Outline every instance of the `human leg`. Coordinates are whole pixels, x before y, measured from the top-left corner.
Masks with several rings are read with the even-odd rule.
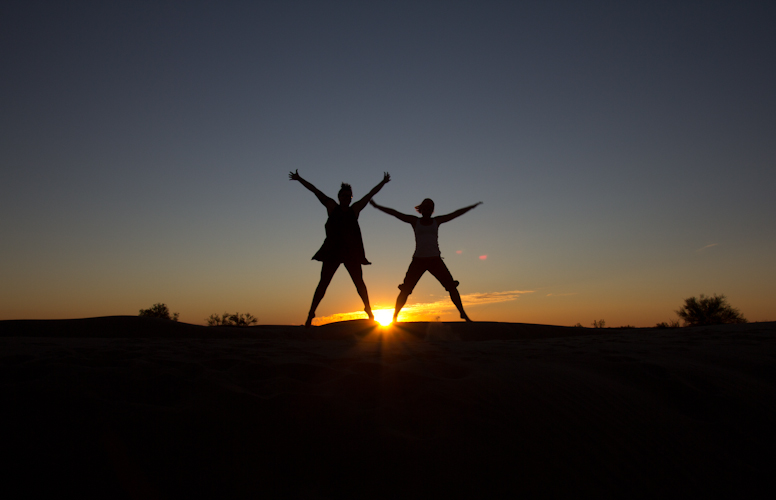
[[[449,270],[440,257],[439,259],[434,261],[432,265],[429,266],[429,271],[444,287],[449,293],[452,301],[458,310],[462,319],[469,322],[471,321],[467,314],[465,313],[460,295],[457,289],[459,282],[454,280]]]
[[[370,319],[374,319],[368,295],[368,292],[363,277],[361,263],[345,263],[345,266],[349,273],[363,302],[365,307],[365,311]]]
[[[423,260],[417,259],[413,259],[406,273],[403,284],[399,285],[400,293],[397,297],[394,312],[394,321],[396,321],[399,313],[403,307],[405,305],[409,295],[411,294],[419,280],[426,271],[426,267]]]
[[[397,297],[395,305],[394,313],[393,318],[394,322],[397,321],[398,315],[401,310],[406,303],[407,299],[410,294],[402,289]]]
[[[315,312],[325,293],[335,273],[339,266],[339,263],[335,262],[323,262],[322,267],[320,281],[315,291],[310,310],[305,325],[308,328],[311,324],[312,320],[315,316]]]
[[[457,289],[453,288],[452,290],[449,290],[450,296],[451,299],[456,306],[460,314],[461,318],[468,322],[472,321],[465,312],[463,306],[460,295]]]

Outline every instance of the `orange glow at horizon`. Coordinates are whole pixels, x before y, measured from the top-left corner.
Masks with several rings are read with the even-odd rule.
[[[313,321],[313,326],[320,326],[331,323],[351,320],[366,319],[366,314],[362,311],[345,313],[337,313],[332,315],[321,317],[316,317]],[[394,309],[382,308],[372,310],[376,322],[383,326],[387,326],[393,323],[393,317]],[[420,321],[429,320],[428,315],[414,313],[412,306],[408,306],[399,314],[398,321]]]
[[[448,296],[434,302],[424,303],[414,303],[405,305],[398,317],[398,322],[425,321],[434,321],[444,314],[455,310],[455,306]],[[466,307],[517,300],[521,295],[535,293],[531,290],[513,290],[496,292],[465,294],[461,296],[462,302]],[[353,311],[355,312],[340,313],[313,319],[313,325],[320,326],[328,323],[360,319],[365,319],[366,315],[363,311]],[[379,309],[372,309],[377,321],[384,325],[390,323],[381,323],[379,315],[384,314],[392,320],[393,308],[380,307]]]

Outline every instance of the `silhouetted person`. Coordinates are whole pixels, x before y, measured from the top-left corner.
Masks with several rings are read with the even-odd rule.
[[[370,319],[374,319],[371,309],[366,286],[363,280],[361,265],[371,264],[366,258],[358,219],[359,213],[371,199],[390,179],[390,175],[386,172],[382,181],[365,196],[352,205],[352,188],[348,183],[342,183],[338,196],[339,204],[327,196],[299,175],[297,171],[289,173],[289,179],[299,181],[302,185],[315,194],[318,199],[327,209],[328,219],[325,226],[326,238],[322,246],[312,258],[322,262],[321,278],[315,292],[305,325],[309,327],[315,316],[315,312],[340,264],[344,264],[352,279],[363,302],[365,311]]]
[[[400,293],[397,298],[393,317],[396,322],[399,313],[421,277],[428,270],[444,287],[449,293],[451,299],[460,313],[460,317],[467,321],[471,321],[465,312],[457,289],[459,282],[454,280],[450,272],[442,259],[438,244],[438,231],[439,225],[460,216],[474,208],[482,202],[460,209],[446,215],[435,217],[431,217],[434,211],[434,202],[428,198],[415,208],[423,217],[404,214],[390,208],[378,205],[375,201],[369,201],[374,207],[412,225],[415,233],[416,249],[402,285],[399,285]]]

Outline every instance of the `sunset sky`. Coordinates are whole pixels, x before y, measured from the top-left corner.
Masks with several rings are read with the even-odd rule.
[[[0,319],[46,319],[138,314],[138,310],[163,301],[187,323],[203,324],[210,313],[237,312],[254,314],[261,324],[302,324],[322,267],[310,259],[324,240],[325,209],[312,194],[287,176],[293,169],[334,199],[341,182],[350,182],[357,200],[389,173],[393,179],[374,199],[407,214],[427,196],[435,201],[437,216],[480,201],[484,204],[440,228],[440,246],[472,320],[570,325],[604,319],[608,326],[649,326],[678,318],[674,313],[690,295],[721,293],[751,321],[776,320],[776,6],[773,2],[675,1],[463,2],[448,1],[252,2],[2,2],[0,19]],[[364,275],[374,309],[392,308],[415,245],[410,226],[368,206],[359,217],[368,260]],[[408,301],[406,319],[459,319],[441,284],[426,274]],[[323,321],[347,317],[363,307],[347,272],[341,267],[317,312]]]

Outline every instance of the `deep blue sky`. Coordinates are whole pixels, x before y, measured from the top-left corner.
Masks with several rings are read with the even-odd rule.
[[[484,205],[443,227],[439,244],[475,319],[566,324],[604,318],[610,324],[650,325],[670,319],[685,297],[723,292],[750,320],[771,320],[776,290],[776,92],[776,7],[766,2],[4,2],[0,8],[0,235],[0,318],[53,318],[129,314],[163,301],[187,322],[200,323],[213,312],[251,312],[263,323],[302,323],[321,267],[309,259],[323,241],[326,212],[311,193],[286,178],[293,169],[334,198],[340,182],[350,182],[360,198],[388,171],[394,178],[375,199],[408,214],[425,196],[435,199],[439,215],[481,200]],[[360,217],[370,267],[364,273],[374,306],[391,307],[413,249],[410,227],[369,207]],[[343,269],[318,310],[321,317],[358,310],[362,305]],[[427,276],[409,300],[419,306],[446,299],[443,288]],[[452,309],[436,305],[427,313],[454,320]]]

